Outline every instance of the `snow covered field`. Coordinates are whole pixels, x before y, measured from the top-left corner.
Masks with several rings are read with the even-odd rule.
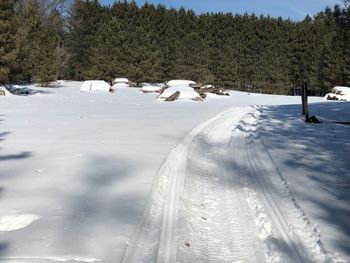
[[[47,89],[50,93],[24,97],[14,96],[0,98],[0,262],[164,262],[313,262],[346,262],[350,260],[350,161],[350,126],[333,122],[350,122],[350,104],[346,102],[325,102],[320,98],[311,98],[310,112],[322,120],[323,124],[305,124],[300,115],[300,97],[276,96],[232,92],[230,97],[210,96],[205,102],[179,101],[168,103],[156,99],[156,94],[144,94],[136,88],[121,88],[114,93],[80,93],[80,82],[63,82],[63,87]]]

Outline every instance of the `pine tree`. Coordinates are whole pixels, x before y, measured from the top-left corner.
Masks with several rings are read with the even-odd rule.
[[[37,38],[36,36],[40,28],[42,23],[39,2],[36,0],[30,0],[26,1],[22,1],[18,6],[18,9],[16,13],[16,25],[17,29],[16,36],[16,47],[18,50],[13,75],[14,81],[23,81],[30,82],[33,76],[33,72],[35,72],[35,56],[34,51],[36,47],[37,43],[36,42]]]
[[[5,83],[11,80],[11,72],[14,62],[17,51],[15,47],[15,31],[13,18],[15,14],[15,9],[14,11],[15,4],[15,0],[2,0],[0,3],[0,83]]]
[[[36,82],[40,83],[41,86],[45,86],[51,82],[57,80],[61,63],[61,57],[59,44],[60,40],[59,37],[53,29],[47,25],[41,25],[35,33],[34,41],[35,45],[31,53],[32,53],[31,59],[33,66],[31,73],[33,77]]]
[[[92,63],[91,58],[91,44],[94,40],[103,15],[103,9],[97,0],[86,1],[80,0],[74,0],[74,1],[69,11],[68,28],[68,36],[66,41],[67,49],[69,56],[67,73],[68,77],[78,80],[82,80],[88,77]]]
[[[120,72],[120,58],[122,57],[121,48],[123,38],[121,34],[121,27],[119,23],[115,17],[107,17],[108,19],[101,23],[98,29],[94,40],[92,44],[91,53],[91,59],[92,63],[90,68],[88,71],[88,76],[93,79],[102,79],[111,82],[113,77],[116,77],[123,73]]]

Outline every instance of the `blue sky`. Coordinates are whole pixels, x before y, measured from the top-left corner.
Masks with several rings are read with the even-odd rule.
[[[257,14],[269,14],[274,17],[281,16],[285,18],[290,18],[293,20],[301,20],[308,14],[313,15],[322,10],[327,6],[333,7],[336,3],[342,5],[342,0],[148,0],[148,2],[156,4],[160,3],[168,7],[173,7],[178,8],[183,6],[187,9],[193,9],[196,13],[207,12],[221,12],[244,13],[246,12],[251,13],[253,12]],[[112,4],[115,0],[100,0],[101,3],[106,4]],[[135,0],[139,5],[143,5],[147,0]]]

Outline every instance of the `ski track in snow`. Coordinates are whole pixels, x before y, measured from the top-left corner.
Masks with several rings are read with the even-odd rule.
[[[103,262],[100,260],[91,258],[75,257],[0,257],[0,262],[19,263],[57,263],[61,262],[76,263],[94,263]]]
[[[156,262],[160,263],[193,262],[343,262],[324,249],[317,226],[312,224],[295,200],[291,191],[259,135],[258,128],[258,119],[262,108],[247,107],[245,108],[232,108],[205,122],[193,130],[169,155],[159,172],[153,187],[144,216],[124,255],[122,262]]]

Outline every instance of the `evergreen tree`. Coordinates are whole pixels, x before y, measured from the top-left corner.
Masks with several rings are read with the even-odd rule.
[[[103,9],[97,0],[86,1],[80,0],[74,0],[74,1],[69,11],[68,27],[69,33],[66,41],[67,49],[69,53],[69,57],[67,73],[68,77],[78,80],[82,80],[87,78],[92,64],[91,57],[91,44],[95,39],[97,30],[103,17]]]
[[[167,9],[161,5],[155,6],[146,2],[141,8],[133,1],[117,1],[111,7],[103,6],[96,0],[74,0],[67,12],[67,0],[2,0],[0,4],[0,82],[27,81],[35,80],[44,84],[60,77],[79,80],[97,78],[109,81],[113,78],[123,76],[136,81],[158,82],[176,78],[185,78],[228,88],[238,88],[246,91],[257,92],[298,94],[300,87],[306,85],[313,88],[315,94],[326,93],[333,85],[350,85],[350,8],[337,6],[319,13],[314,19],[307,17],[302,22],[296,22],[252,14],[237,15],[218,13],[208,13],[197,16],[192,10],[178,9]]]
[[[13,19],[15,15],[15,0],[2,0],[0,3],[0,83],[4,83],[11,80],[11,70],[14,63],[17,50],[15,48],[15,32],[14,23]]]
[[[41,83],[39,84],[43,86],[49,84],[49,83],[58,79],[59,70],[61,65],[61,52],[59,44],[60,40],[56,32],[50,27],[48,25],[42,24],[35,33],[34,40],[35,45],[31,53],[31,60],[33,67],[30,71],[35,81]]]
[[[38,40],[37,36],[42,24],[39,2],[36,0],[29,0],[20,2],[16,15],[16,25],[17,29],[16,38],[16,45],[18,52],[16,58],[16,63],[14,68],[13,77],[14,81],[23,81],[30,82],[32,79],[36,64],[34,51],[38,43],[36,41]]]
[[[63,29],[57,27],[54,21],[60,16],[57,10],[52,9],[48,11],[43,4],[43,3],[37,0],[30,0],[20,2],[17,8],[15,27],[17,27],[16,38],[16,42],[15,40],[17,50],[16,57],[12,79],[15,81],[31,81],[33,79],[43,85],[55,80],[58,78],[58,74],[61,64],[61,58],[60,47],[61,43],[59,31]]]
[[[95,79],[102,79],[111,82],[113,77],[115,77],[121,74],[120,63],[120,58],[122,57],[122,53],[120,47],[122,44],[123,38],[121,34],[121,27],[119,23],[115,17],[109,17],[103,22],[102,22],[98,28],[95,38],[92,44],[91,51],[91,58],[92,64],[88,73],[88,77]]]

